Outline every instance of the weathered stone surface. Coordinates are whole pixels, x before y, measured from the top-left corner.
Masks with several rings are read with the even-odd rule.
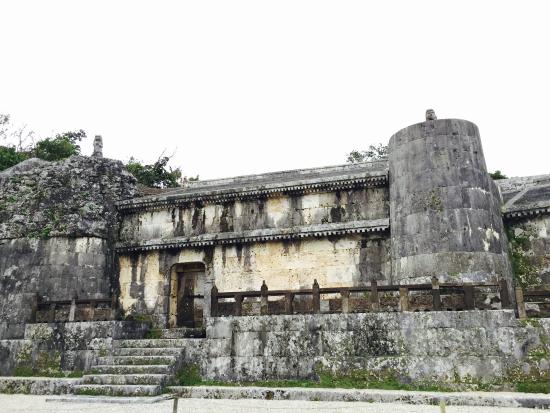
[[[36,293],[44,300],[68,300],[76,295],[80,298],[109,298],[111,293],[111,282],[113,277],[112,256],[108,240],[95,237],[70,238],[66,237],[55,237],[46,239],[20,238],[0,241],[0,311],[2,318],[0,325],[0,338],[11,338],[22,337],[22,327],[16,327],[31,319],[32,311],[32,302]]]
[[[210,318],[207,322],[207,338],[202,345],[202,357],[197,359],[206,378],[222,380],[259,380],[305,378],[314,378],[323,369],[338,373],[358,371],[378,376],[390,375],[405,381],[438,381],[453,382],[459,379],[493,381],[505,378],[510,369],[528,361],[530,352],[540,347],[549,336],[550,320],[544,319],[536,325],[520,324],[511,310],[492,311],[372,313],[352,314],[233,317]],[[541,367],[528,362],[529,369],[537,369]]]
[[[275,387],[237,387],[199,386],[191,387],[173,386],[169,388],[172,393],[182,398],[205,399],[253,399],[276,400],[308,400],[317,402],[342,401],[348,402],[389,403],[396,403],[436,405],[443,401],[447,406],[482,406],[519,407],[539,409],[548,409],[550,405],[550,396],[542,394],[530,394],[498,392],[440,392],[362,389],[285,388]]]
[[[44,368],[58,372],[62,371],[87,370],[97,363],[98,358],[111,353],[114,340],[142,338],[147,329],[147,325],[139,322],[121,321],[97,321],[95,322],[53,323],[27,324],[25,328],[24,339],[0,340],[0,375],[8,375],[13,374],[15,367],[26,368],[36,367],[40,363],[47,364]]]
[[[470,122],[455,119],[427,120],[401,130],[391,137],[389,146],[390,188],[390,215],[392,250],[392,279],[394,283],[429,281],[429,277],[434,276],[449,280],[472,281],[495,280],[500,277],[511,279],[511,268],[508,260],[506,240],[500,210],[501,200],[497,188],[487,173],[477,126]]]
[[[116,201],[131,198],[135,195],[135,178],[124,169],[122,162],[107,159],[74,156],[65,160],[53,163],[33,163],[31,168],[21,168],[3,173],[0,183],[0,239],[25,238],[41,238],[59,236],[112,238],[116,233],[118,215],[115,206]]]
[[[44,300],[70,300],[76,296],[81,299],[94,298],[110,298],[113,290],[117,288],[113,245],[115,241],[118,228],[118,213],[115,206],[116,201],[132,197],[135,192],[135,178],[126,172],[121,162],[106,159],[74,156],[66,160],[54,163],[32,160],[3,172],[0,181],[0,315],[0,338],[22,338],[24,323],[31,320],[32,302],[36,296]]]
[[[74,385],[78,383],[80,379],[61,378],[27,377],[0,377],[0,393],[15,394],[48,395],[60,395],[72,393]]]

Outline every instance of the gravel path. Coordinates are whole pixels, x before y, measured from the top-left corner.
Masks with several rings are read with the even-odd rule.
[[[356,402],[322,402],[288,401],[244,400],[216,400],[194,399],[180,399],[178,413],[195,413],[208,412],[217,413],[288,412],[294,413],[303,412],[340,412],[391,413],[440,413],[440,408],[436,406],[429,406],[398,404],[379,404]],[[24,412],[51,413],[99,412],[104,413],[172,413],[172,400],[164,401],[153,404],[110,404],[96,403],[84,404],[53,402],[46,402],[45,399],[53,396],[0,395],[0,413]],[[446,413],[522,413],[533,412],[533,409],[513,408],[502,408],[450,406],[446,408]]]

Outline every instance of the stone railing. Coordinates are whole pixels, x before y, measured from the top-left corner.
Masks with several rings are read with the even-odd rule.
[[[315,279],[312,289],[294,290],[278,290],[270,291],[264,281],[260,291],[219,292],[215,284],[211,291],[211,316],[222,316],[289,314],[348,313],[375,311],[440,311],[444,310],[455,311],[479,309],[491,309],[510,308],[511,304],[507,280],[502,280],[499,284],[483,283],[467,283],[461,284],[441,283],[434,277],[431,284],[389,285],[378,285],[376,281],[372,281],[370,286],[321,288]]]
[[[43,322],[67,322],[90,321],[100,321],[115,320],[117,317],[116,297],[105,299],[80,299],[49,301],[42,301],[37,295],[33,303],[32,322],[38,323]]]

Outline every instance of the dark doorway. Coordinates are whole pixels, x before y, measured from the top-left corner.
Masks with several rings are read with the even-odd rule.
[[[203,296],[199,288],[203,283],[205,270],[203,263],[178,265],[176,269],[177,281],[177,327],[184,327],[193,328],[202,326],[202,300]]]

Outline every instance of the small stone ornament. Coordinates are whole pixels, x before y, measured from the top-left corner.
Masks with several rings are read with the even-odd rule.
[[[94,139],[93,148],[94,146],[92,157],[102,158],[103,156],[102,150],[103,148],[103,143],[102,138],[100,135],[96,135]]]
[[[434,110],[432,109],[427,109],[426,112],[425,117],[426,115],[426,121],[430,121],[437,120],[437,117]]]

